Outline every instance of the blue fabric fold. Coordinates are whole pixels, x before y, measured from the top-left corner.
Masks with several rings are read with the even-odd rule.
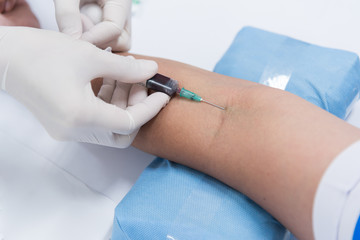
[[[129,239],[135,240],[152,239],[195,239],[199,240],[224,239],[283,239],[286,235],[286,229],[268,213],[244,195],[209,176],[187,167],[163,159],[157,158],[146,168],[134,186],[117,207],[115,211],[113,234],[112,240]]]

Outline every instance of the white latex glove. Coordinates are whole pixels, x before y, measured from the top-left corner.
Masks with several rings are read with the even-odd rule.
[[[157,72],[156,62],[144,60],[136,60],[131,57],[120,56],[101,50],[89,43],[74,39],[62,33],[36,29],[19,27],[0,27],[0,87],[25,105],[38,118],[50,135],[59,140],[73,140],[117,147],[126,147],[130,145],[139,128],[156,115],[169,100],[167,95],[160,93],[155,93],[148,96],[142,96],[140,101],[135,99],[137,94],[132,97],[131,87],[121,93],[122,108],[109,104],[94,96],[90,82],[93,79],[100,77],[119,80],[128,83],[134,83],[146,80]],[[126,103],[129,98],[130,104]]]
[[[131,0],[54,0],[55,6],[56,18],[60,31],[72,36],[75,38],[80,38],[89,42],[101,48],[111,46],[114,51],[126,51],[130,49],[131,31]],[[83,14],[79,10],[84,7],[88,7],[83,12]],[[99,8],[102,16],[99,16],[96,6]],[[88,20],[92,21],[93,26],[89,27]],[[99,23],[99,17],[101,20]]]

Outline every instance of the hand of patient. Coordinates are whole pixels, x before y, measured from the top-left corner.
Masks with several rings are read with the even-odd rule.
[[[17,2],[17,0],[0,0],[0,13],[10,12],[14,7]]]
[[[12,0],[10,1],[0,0],[0,11],[3,10],[1,15],[0,13],[0,25],[3,26],[25,26],[30,27],[39,28],[39,23],[37,19],[26,2],[25,0],[18,0],[16,1]]]

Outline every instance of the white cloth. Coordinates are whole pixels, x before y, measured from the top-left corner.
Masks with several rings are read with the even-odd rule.
[[[108,240],[111,231],[114,209],[117,204],[130,189],[144,168],[151,162],[154,157],[133,148],[121,149],[105,147],[92,144],[69,142],[59,142],[51,138],[33,115],[20,103],[4,92],[0,92],[0,107],[4,113],[0,118],[0,232],[4,234],[5,240],[53,240],[55,235],[58,239],[73,240],[77,239],[98,240]],[[17,206],[30,208],[26,211],[15,211]],[[6,223],[5,229],[1,229],[1,222]],[[60,215],[58,205],[64,210]],[[31,195],[27,195],[26,189],[30,189]],[[21,219],[33,219],[30,223]],[[29,237],[25,238],[20,233],[25,233]],[[55,217],[51,221],[47,220],[50,216]],[[11,238],[7,233],[12,232]],[[17,196],[21,197],[14,201]],[[15,122],[17,127],[13,128]]]
[[[315,238],[317,240],[351,240],[353,235],[356,224],[360,215],[360,140],[347,148],[339,155],[335,159],[328,168],[320,181],[315,198],[313,209],[313,226]]]
[[[110,236],[115,202],[103,195],[96,193],[69,173],[64,171],[39,153],[25,145],[20,144],[17,139],[9,138],[7,134],[0,130],[0,154],[1,158],[0,177],[0,214],[2,218],[2,232],[5,240],[62,240],[67,239],[108,240]]]

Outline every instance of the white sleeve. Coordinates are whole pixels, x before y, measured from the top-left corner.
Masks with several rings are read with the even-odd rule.
[[[354,230],[358,221],[360,213],[360,141],[357,141],[346,149],[339,155],[334,160],[330,165],[323,176],[318,187],[315,197],[313,209],[313,227],[315,240],[353,240]]]

